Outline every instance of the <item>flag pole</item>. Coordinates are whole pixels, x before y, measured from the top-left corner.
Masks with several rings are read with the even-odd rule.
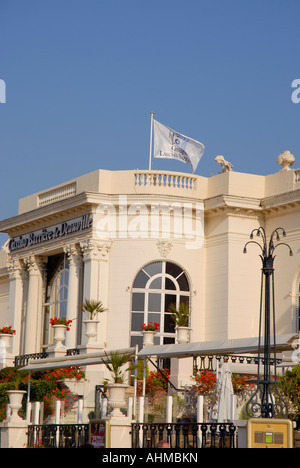
[[[153,124],[153,117],[154,113],[152,112],[149,114],[151,115],[150,132],[150,142],[149,159],[149,171],[151,171],[151,166],[152,150],[152,144]]]

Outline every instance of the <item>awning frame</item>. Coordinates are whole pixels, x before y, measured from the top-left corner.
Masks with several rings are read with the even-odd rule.
[[[219,341],[199,342],[192,342],[180,344],[156,345],[143,347],[138,353],[138,357],[142,359],[147,357],[156,356],[161,359],[166,358],[181,358],[211,355],[242,354],[254,354],[258,353],[259,337],[253,338],[244,338]],[[293,332],[292,334],[278,335],[275,340],[276,346],[276,351],[281,351],[289,349],[292,349],[292,343],[299,335]],[[264,340],[263,336],[260,340],[262,350],[264,346]],[[274,347],[274,341],[271,337],[271,347]]]

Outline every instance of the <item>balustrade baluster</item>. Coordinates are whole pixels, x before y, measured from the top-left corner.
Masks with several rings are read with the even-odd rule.
[[[157,173],[139,172],[134,173],[135,181],[135,186],[140,187],[165,187],[179,189],[190,190],[194,190],[195,186],[196,178],[182,175],[178,175],[168,174],[161,172]]]

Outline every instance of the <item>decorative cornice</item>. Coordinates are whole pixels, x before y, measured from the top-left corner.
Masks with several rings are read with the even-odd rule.
[[[209,217],[224,216],[229,215],[241,217],[257,217],[257,215],[262,213],[261,200],[257,198],[242,197],[236,196],[224,195],[214,197],[204,200],[204,213],[205,217]]]
[[[281,211],[299,211],[300,205],[300,189],[289,192],[283,194],[279,194],[271,197],[264,198],[261,203],[264,213],[268,215],[270,214],[277,213]]]

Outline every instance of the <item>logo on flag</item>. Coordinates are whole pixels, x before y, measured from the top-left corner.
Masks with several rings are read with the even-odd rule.
[[[159,158],[176,159],[188,164],[191,166],[194,172],[204,152],[205,148],[203,144],[197,141],[187,137],[154,120],[154,157]]]

